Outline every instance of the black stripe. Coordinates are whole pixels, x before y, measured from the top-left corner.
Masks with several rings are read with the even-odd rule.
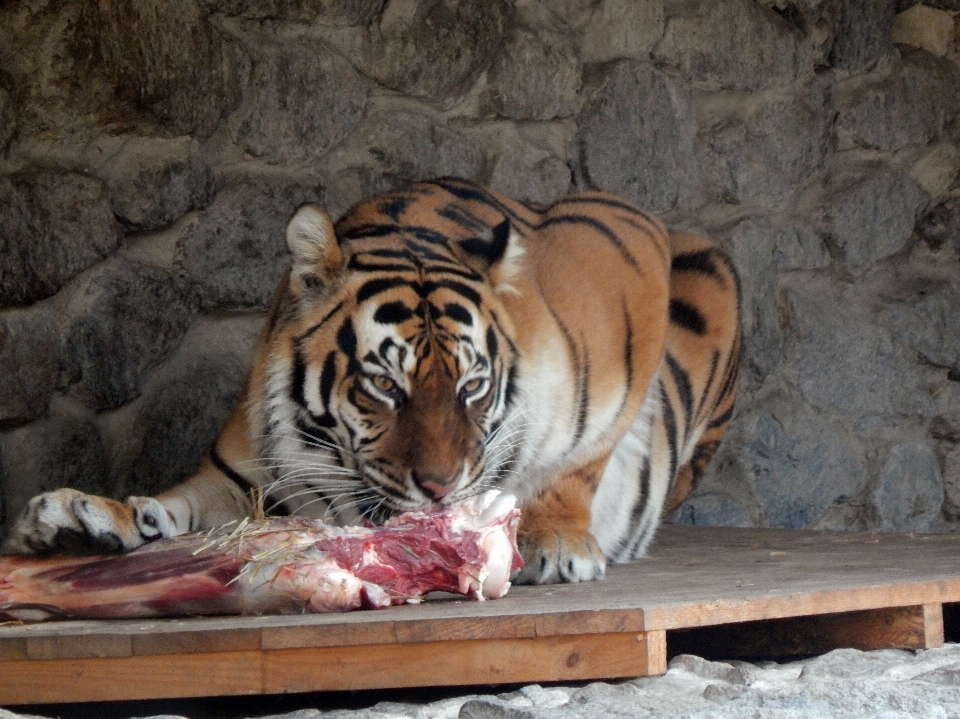
[[[700,396],[700,400],[696,412],[696,416],[698,419],[701,415],[706,401],[710,395],[714,381],[716,380],[717,372],[719,367],[720,353],[716,348],[712,354],[709,374],[704,388]]]
[[[671,264],[671,272],[690,272],[710,277],[724,283],[725,278],[715,264],[714,259],[715,254],[712,248],[699,251],[681,254],[674,257]]]
[[[506,217],[529,227],[533,227],[530,223],[492,196],[483,188],[469,181],[459,178],[444,177],[429,182],[443,189],[459,199],[476,201],[494,209]]]
[[[490,363],[492,366],[497,356],[498,350],[498,343],[495,331],[493,325],[488,325],[485,338],[486,339],[487,351]]]
[[[448,303],[444,306],[443,311],[444,315],[463,325],[469,326],[473,326],[473,318],[469,311],[464,307],[456,303]]]
[[[383,292],[393,289],[397,287],[406,286],[416,291],[414,284],[409,280],[403,278],[393,277],[388,278],[382,278],[372,279],[363,284],[357,292],[356,301],[359,304]]]
[[[398,301],[392,301],[384,304],[377,308],[373,316],[374,321],[383,324],[399,324],[413,317],[414,312],[402,302]]]
[[[423,296],[426,296],[441,288],[447,289],[455,292],[461,295],[473,304],[478,306],[482,303],[482,299],[479,293],[472,288],[460,282],[453,280],[426,281],[423,285]]]
[[[637,272],[643,272],[636,260],[622,241],[607,225],[594,218],[584,215],[567,214],[549,218],[535,227],[538,231],[555,224],[577,224],[587,226],[604,236],[616,248],[627,263]]]
[[[576,429],[570,446],[568,451],[578,445],[584,434],[588,416],[589,416],[589,395],[590,365],[588,351],[584,343],[584,354],[582,366],[582,371],[578,379],[578,399]]]
[[[210,451],[209,456],[216,469],[238,486],[245,495],[260,488],[261,486],[249,480],[237,472],[226,463],[221,456],[215,445]],[[289,515],[289,511],[281,505],[281,509],[273,513],[280,516],[285,516]],[[268,495],[264,495],[264,500],[268,499]]]
[[[412,272],[416,269],[411,265],[407,265],[383,263],[376,263],[366,262],[360,259],[356,256],[352,256],[347,265],[348,269],[367,272]]]
[[[305,332],[295,339],[298,343],[305,339],[318,330],[335,314],[343,308],[343,302],[339,302],[336,306],[329,311],[319,322],[312,326]]]
[[[676,325],[699,336],[705,335],[707,331],[706,320],[698,308],[680,299],[672,298],[669,303],[669,317],[671,322]]]
[[[321,400],[325,413],[329,414],[331,394],[335,379],[336,371],[336,353],[332,351],[327,354],[321,371],[319,387]]]
[[[656,228],[660,225],[655,217],[647,211],[625,201],[612,197],[577,195],[573,195],[559,200],[554,205],[583,203],[586,204],[595,204],[626,211],[638,215]]]
[[[294,362],[289,391],[289,395],[292,400],[303,407],[307,406],[304,390],[305,388],[306,363],[299,346],[299,342],[294,342]]]
[[[401,229],[398,225],[372,224],[363,224],[350,229],[342,233],[338,233],[339,237],[344,240],[364,239],[374,237],[381,237],[396,233]]]
[[[660,385],[662,410],[662,419],[667,435],[670,462],[669,467],[669,474],[670,482],[673,483],[677,468],[678,455],[677,440],[677,430],[675,414],[668,395],[665,385],[661,379]]]
[[[676,360],[671,353],[667,352],[665,356],[666,362],[678,391],[688,425],[692,415],[693,407],[693,392],[688,373],[684,370]]]
[[[623,397],[619,407],[614,417],[614,424],[618,421],[627,405],[632,391],[633,380],[634,381],[632,364],[633,360],[633,330],[629,312],[626,306],[626,301],[623,300],[624,323],[625,329],[624,358],[625,376]]]
[[[707,425],[707,429],[712,430],[720,427],[729,422],[733,412],[733,405],[731,405],[724,413],[716,417]]]

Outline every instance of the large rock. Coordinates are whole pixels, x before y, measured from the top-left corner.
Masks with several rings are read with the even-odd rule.
[[[490,188],[519,200],[536,204],[548,204],[568,193],[571,183],[571,173],[568,165],[548,143],[537,142],[538,138],[531,138],[523,131],[518,131],[514,124],[499,124],[492,133],[489,144],[494,149],[495,157],[488,182]]]
[[[741,365],[741,390],[748,393],[758,388],[769,375],[777,370],[781,357],[783,340],[777,310],[776,276],[774,271],[773,248],[778,232],[767,218],[752,218],[739,223],[731,232],[729,246],[730,254],[741,280],[741,325],[744,335],[744,344]]]
[[[918,356],[931,365],[951,369],[960,367],[960,276],[954,284],[935,277],[919,276],[902,278],[888,293],[882,315],[901,341],[916,352]]]
[[[29,303],[53,295],[73,276],[101,260],[117,249],[122,239],[122,232],[111,211],[108,196],[103,183],[86,175],[35,171],[0,178],[0,255],[4,258],[0,265],[0,306]]]
[[[134,231],[148,231],[161,229],[170,225],[189,211],[206,207],[215,193],[216,184],[213,172],[201,156],[199,143],[187,137],[173,139],[138,137],[123,138],[104,165],[98,169],[98,174],[105,179],[109,191],[112,210],[124,226]]]
[[[718,194],[726,202],[745,204],[758,204],[777,209],[785,207],[794,191],[821,170],[829,139],[829,114],[825,108],[823,87],[819,86],[795,94],[778,92],[738,103],[722,94],[711,103],[717,110],[707,109],[700,119],[701,129],[699,134],[704,150],[704,177],[717,187]]]
[[[694,145],[696,122],[686,87],[674,78],[644,63],[624,59],[604,68],[599,88],[578,120],[580,128],[573,140],[575,181],[580,189],[596,188],[612,192],[654,211],[665,211],[685,202],[696,192],[700,177],[700,168]]]
[[[384,0],[199,0],[202,7],[209,12],[225,13],[225,15],[262,20],[274,20],[321,23],[335,25],[366,25],[374,20],[384,4]]]
[[[891,34],[896,12],[895,3],[885,0],[826,0],[820,4],[812,3],[816,17],[824,22],[831,29],[832,39],[828,59],[831,66],[854,73],[862,72],[875,68],[893,53]]]
[[[878,426],[895,425],[914,415],[933,416],[932,401],[914,352],[896,340],[890,328],[880,321],[873,310],[871,297],[860,297],[856,286],[839,287],[822,277],[797,277],[790,280],[783,291],[782,304],[791,333],[784,341],[784,376],[795,385],[805,400],[816,407],[848,417],[857,431],[867,432]]]
[[[390,89],[448,105],[468,91],[483,71],[487,70],[501,49],[502,38],[514,11],[505,0],[389,0],[376,23],[367,29],[326,33],[327,39],[334,44],[364,73]]]
[[[532,30],[520,26],[512,28],[500,52],[495,57],[488,73],[488,84],[480,101],[480,113],[513,119],[546,120],[569,116],[573,111],[581,80],[581,65],[572,44],[562,34],[542,29]]]
[[[251,154],[277,162],[319,157],[344,138],[362,119],[370,89],[369,83],[359,76],[352,64],[318,40],[305,39],[285,40],[266,38],[258,42],[251,85],[242,108],[232,120],[234,140]]]
[[[94,419],[65,409],[47,418],[18,429],[0,434],[0,476],[4,490],[7,519],[15,519],[31,497],[41,492],[67,487],[99,494],[116,495],[116,486],[111,475],[107,452]]]
[[[12,91],[12,83],[6,77],[4,73],[0,73],[0,150],[4,149],[17,130],[16,107]]]
[[[45,414],[56,383],[59,370],[59,339],[56,323],[56,312],[51,304],[43,303],[24,310],[12,310],[0,313],[0,422],[20,422],[37,418]]]
[[[173,4],[159,0],[118,0],[96,3],[80,15],[77,48],[80,67],[94,76],[104,78],[117,98],[137,111],[147,113],[180,134],[210,135],[224,117],[240,103],[242,86],[249,72],[249,61],[238,44],[230,40],[204,17],[195,0],[187,0]]]
[[[877,527],[883,531],[916,532],[930,531],[939,516],[944,499],[944,487],[936,456],[927,444],[913,443],[897,443],[890,447],[886,458],[876,478],[872,498],[877,518]]]
[[[89,406],[99,409],[115,408],[138,397],[147,377],[173,350],[188,328],[198,306],[197,293],[188,282],[169,270],[117,260],[103,264],[87,275],[74,287],[64,313],[61,351],[63,366],[60,385]]]
[[[951,249],[960,255],[960,192],[929,208],[921,215],[916,224],[915,230],[919,238],[933,250]]]
[[[749,0],[727,0],[723,2],[668,4],[665,33],[652,54],[657,63],[677,69],[691,82],[714,89],[735,89],[748,90],[775,84],[786,84],[813,71],[812,55],[807,49],[800,32],[771,10]]]
[[[463,132],[455,125],[445,125],[424,113],[386,105],[375,109],[331,157],[328,172],[330,176],[330,208],[341,210],[363,198],[413,181],[443,176],[457,176],[477,180],[484,167],[485,156],[476,134]]]
[[[113,460],[113,473],[124,494],[151,495],[167,489],[194,473],[238,399],[248,372],[264,315],[232,317],[220,320],[200,320],[191,330],[174,356],[152,376],[141,398],[104,418],[104,435],[110,442]]]
[[[660,0],[647,0],[643,2],[623,2],[619,0],[601,0],[593,6],[593,11],[579,33],[579,44],[581,59],[585,62],[603,62],[621,58],[648,59],[653,49],[662,36],[665,24],[664,3]]]
[[[936,58],[922,51],[905,52],[902,62],[896,63],[888,72],[873,76],[856,76],[837,86],[834,95],[838,110],[834,131],[837,149],[859,148],[885,150],[896,150],[908,145],[923,145],[940,139],[960,110],[960,69],[952,61]]]
[[[323,188],[286,180],[258,178],[228,187],[220,192],[211,206],[192,220],[177,242],[176,265],[199,291],[203,309],[230,309],[268,306],[281,276],[289,264],[285,236],[286,224],[298,206],[307,202],[323,204]]]
[[[813,226],[806,222],[797,220],[787,223],[776,230],[773,252],[774,262],[778,270],[785,271],[823,269],[829,267],[831,260],[829,253],[822,239]]]
[[[812,211],[819,230],[841,255],[847,268],[855,274],[861,274],[871,266],[901,249],[912,234],[917,214],[924,202],[924,194],[906,172],[878,163],[874,164],[839,166],[827,172],[824,182],[817,197],[817,205]]]
[[[55,386],[60,368],[60,345],[56,324],[56,313],[52,305],[46,303],[23,310],[10,310],[0,314],[0,422],[20,422],[40,417],[45,413]]]
[[[856,439],[831,420],[814,412],[793,398],[778,396],[743,414],[735,423],[725,444],[727,461],[732,461],[731,471],[740,471],[751,477],[760,502],[763,526],[791,528],[811,527],[819,522],[832,505],[845,503],[858,494],[867,478],[863,450]]]

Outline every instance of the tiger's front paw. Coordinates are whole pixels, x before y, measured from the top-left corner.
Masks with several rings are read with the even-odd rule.
[[[567,528],[545,529],[524,532],[522,524],[518,536],[518,545],[525,564],[513,581],[522,584],[546,584],[589,581],[600,579],[604,576],[606,563],[604,556],[592,534],[588,531],[579,531]]]
[[[148,542],[175,534],[174,526],[165,508],[157,500],[146,497],[131,497],[124,503],[70,489],[61,489],[34,496],[18,519],[6,543],[5,551],[24,554],[48,554],[58,552],[78,554],[93,554],[129,551]]]

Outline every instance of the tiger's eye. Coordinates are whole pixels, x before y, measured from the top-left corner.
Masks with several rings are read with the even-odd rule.
[[[484,380],[480,378],[475,378],[463,384],[462,391],[465,394],[472,394],[480,390],[483,385]]]
[[[397,383],[390,378],[384,375],[374,375],[371,380],[374,386],[379,390],[385,393],[392,394],[396,393],[399,389]]]

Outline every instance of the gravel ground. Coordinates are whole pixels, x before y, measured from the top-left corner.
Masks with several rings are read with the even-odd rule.
[[[896,650],[865,652],[843,648],[815,658],[788,663],[713,662],[687,654],[673,659],[665,676],[612,682],[598,682],[577,686],[527,686],[506,693],[458,695],[419,701],[416,691],[359,709],[301,708],[283,713],[271,711],[270,698],[256,698],[245,713],[236,699],[227,712],[236,717],[256,716],[283,719],[601,719],[605,717],[645,717],[660,719],[960,719],[960,644],[948,644],[941,648],[917,652]],[[64,708],[19,714],[0,709],[0,719],[22,719],[29,717],[119,716],[120,707]],[[163,710],[163,703],[152,702],[147,713],[134,712],[122,716],[183,717],[215,716],[209,708],[183,714]]]

